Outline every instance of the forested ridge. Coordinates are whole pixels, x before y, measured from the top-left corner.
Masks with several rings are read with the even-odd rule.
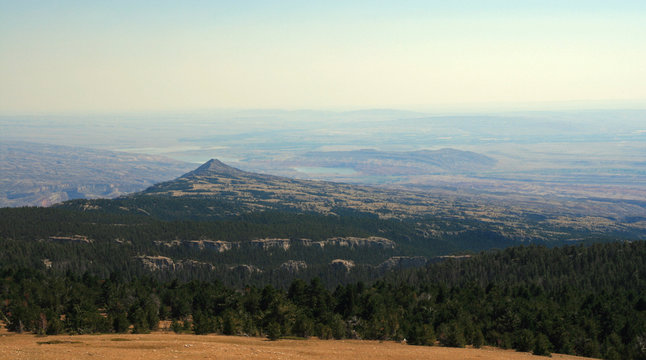
[[[411,344],[454,346],[472,346],[492,345],[545,355],[554,352],[615,359],[646,359],[646,242],[636,241],[552,248],[537,246],[516,247],[428,265],[422,269],[404,271],[370,283],[358,282],[327,289],[320,280],[295,280],[286,288],[246,286],[238,289],[226,286],[217,281],[159,281],[142,275],[129,281],[116,272],[103,278],[87,273],[83,275],[5,266],[0,271],[0,308],[10,331],[29,331],[43,334],[113,332],[146,332],[156,329],[160,320],[172,320],[172,329],[178,332],[240,334],[276,338],[288,336],[306,337],[405,340]]]
[[[420,232],[420,226],[433,226],[451,233],[456,227],[455,222],[431,218],[406,221],[397,219],[381,219],[374,215],[348,210],[342,216],[278,211],[266,211],[207,220],[200,218],[165,219],[139,211],[135,213],[117,211],[114,200],[106,201],[101,211],[82,211],[73,206],[49,208],[0,208],[0,245],[4,250],[0,255],[0,265],[13,265],[44,269],[46,260],[52,270],[58,272],[90,273],[101,278],[119,270],[127,280],[147,274],[162,282],[176,278],[182,280],[219,280],[229,286],[240,287],[251,284],[259,286],[267,284],[284,287],[297,277],[309,280],[317,276],[328,286],[362,280],[373,280],[384,272],[373,268],[394,256],[422,256],[429,259],[439,255],[465,251],[477,251],[488,248],[510,246],[513,242],[475,224],[465,222],[472,230],[449,235],[428,236]],[[375,236],[392,240],[393,248],[328,246],[324,249],[297,245],[292,246],[288,249],[276,248],[265,249],[251,246],[249,241],[268,238],[323,240],[336,237],[354,237],[364,238]],[[183,266],[152,271],[143,266],[140,256],[164,256]],[[222,252],[212,249],[191,247],[189,242],[200,239],[234,242],[242,245]],[[167,215],[166,209],[182,209],[186,199],[150,199],[150,209],[159,201],[159,210]],[[330,269],[329,264],[336,259],[352,260],[356,265],[345,273]],[[296,274],[277,270],[287,261],[303,261],[308,265]],[[241,265],[251,265],[263,271],[230,271]],[[55,239],[72,238],[76,236],[87,241],[63,241]],[[188,202],[199,208],[201,202],[194,199]],[[128,198],[123,205],[133,206]]]

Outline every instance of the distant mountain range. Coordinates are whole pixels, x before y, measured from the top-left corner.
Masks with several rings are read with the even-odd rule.
[[[176,177],[191,169],[194,165],[159,156],[143,155],[90,149],[86,148],[35,143],[3,141],[0,145],[0,207],[36,205],[45,206],[71,199],[84,198],[111,198],[142,190],[154,183]]]

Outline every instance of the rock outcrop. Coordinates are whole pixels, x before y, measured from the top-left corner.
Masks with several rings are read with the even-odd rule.
[[[48,240],[58,242],[68,242],[87,243],[91,243],[94,241],[86,236],[82,235],[73,235],[71,236],[49,236]]]
[[[217,240],[204,239],[183,241],[179,240],[174,240],[169,242],[155,241],[157,245],[169,247],[178,246],[185,246],[202,250],[214,250],[219,252],[223,252],[247,246],[252,248],[265,250],[278,249],[288,250],[291,246],[298,246],[313,247],[322,249],[328,246],[334,246],[356,248],[395,249],[396,243],[386,238],[380,237],[372,236],[367,238],[353,237],[334,237],[323,240],[316,241],[304,238],[293,239],[283,238],[271,238],[257,239],[246,242],[232,242]]]
[[[215,270],[215,266],[211,264],[197,261],[191,259],[175,261],[169,257],[161,256],[153,256],[143,255],[136,257],[144,266],[148,271],[174,271],[189,268],[201,268],[206,267],[210,270]]]
[[[272,248],[280,248],[284,250],[288,250],[292,244],[290,239],[267,238],[265,239],[259,239],[250,241],[251,246],[255,248],[259,248],[264,250],[268,250]]]
[[[294,274],[306,269],[307,269],[307,263],[304,261],[288,260],[288,261],[280,265],[278,269],[284,271],[291,273],[289,274]]]
[[[331,261],[329,265],[332,270],[336,271],[349,272],[354,266],[355,268],[355,263],[351,260],[337,259]]]
[[[237,248],[237,243],[227,242],[228,241],[210,240],[193,240],[185,242],[185,246],[197,248],[201,250],[207,249],[214,250],[218,252],[224,252],[232,249],[235,244]]]
[[[244,275],[250,275],[256,273],[261,273],[264,271],[263,270],[253,265],[244,264],[240,264],[240,265],[229,267],[230,270],[240,273]]]
[[[321,242],[328,246],[332,245],[335,246],[340,246],[356,248],[357,247],[374,247],[382,249],[394,249],[396,245],[393,241],[386,238],[373,236],[367,238],[351,237],[339,237],[329,238]]]
[[[171,258],[162,256],[151,256],[144,255],[136,257],[148,270],[153,271],[177,270],[177,265]]]

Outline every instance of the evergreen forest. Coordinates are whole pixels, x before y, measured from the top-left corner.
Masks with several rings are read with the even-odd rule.
[[[646,359],[646,242],[636,241],[550,248],[532,245],[484,252],[471,256],[434,263],[422,268],[394,272],[377,281],[340,284],[330,290],[318,277],[308,281],[297,279],[285,287],[263,286],[230,287],[219,281],[181,281],[177,279],[161,281],[146,275],[127,280],[118,271],[101,278],[88,272],[80,275],[70,271],[64,274],[50,270],[4,265],[0,271],[0,312],[10,331],[49,334],[121,333],[125,332],[146,333],[157,329],[161,320],[169,320],[171,331],[204,334],[214,333],[235,335],[266,336],[273,340],[285,337],[336,339],[353,338],[405,341],[409,344],[458,347],[490,345],[547,355],[554,352],[612,359]]]

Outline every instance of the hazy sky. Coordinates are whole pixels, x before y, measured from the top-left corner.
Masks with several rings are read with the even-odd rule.
[[[401,1],[132,1],[59,1],[0,0],[0,114],[182,110],[227,108],[342,109],[375,108],[399,108],[416,109],[523,106],[579,102],[587,105],[614,104],[646,107],[646,1]]]

